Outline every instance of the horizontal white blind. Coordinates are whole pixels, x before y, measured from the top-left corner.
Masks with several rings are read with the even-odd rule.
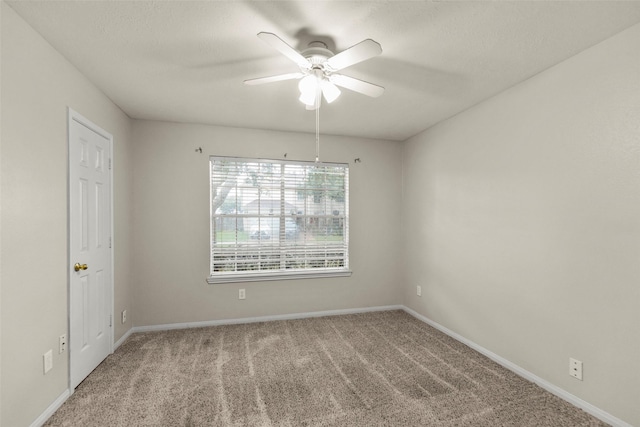
[[[210,160],[211,178],[211,276],[241,276],[248,273],[299,273],[332,270],[348,270],[348,165],[344,164],[301,162],[220,157],[211,156]]]

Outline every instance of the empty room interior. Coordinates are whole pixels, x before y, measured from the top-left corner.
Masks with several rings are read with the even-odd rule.
[[[81,412],[114,407],[110,414],[74,425],[589,425],[640,426],[640,3],[632,1],[404,2],[14,1],[1,1],[0,424],[7,427],[74,424],[73,404]],[[148,388],[158,402],[139,418],[126,419],[144,408],[142,383],[160,384],[160,375],[183,388]]]

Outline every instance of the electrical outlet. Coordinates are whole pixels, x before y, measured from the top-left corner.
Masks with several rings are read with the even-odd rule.
[[[416,292],[417,296],[421,297],[422,289],[421,291],[421,287],[419,284],[416,288]]]
[[[127,311],[125,310],[123,310],[121,314],[121,322],[122,324],[126,323],[127,319]]]
[[[579,380],[583,379],[583,362],[572,358],[570,358],[569,369],[569,375]]]
[[[240,300],[244,300],[246,297],[245,289],[239,289],[239,292],[238,297]]]
[[[67,350],[66,349],[67,342],[66,341],[66,334],[64,334],[59,337],[59,353],[62,353]]]
[[[43,362],[44,374],[48,373],[52,368],[53,366],[53,360],[52,351],[50,348],[50,350],[46,352],[43,356]]]

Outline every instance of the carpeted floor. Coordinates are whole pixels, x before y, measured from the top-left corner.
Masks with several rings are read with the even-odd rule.
[[[45,425],[50,426],[483,426],[601,426],[605,424],[402,311],[391,311],[342,316],[134,334],[93,372]]]

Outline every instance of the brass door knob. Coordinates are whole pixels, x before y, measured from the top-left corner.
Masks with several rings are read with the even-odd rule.
[[[74,269],[76,272],[82,270],[87,270],[88,267],[87,264],[81,264],[77,263],[74,265]]]

